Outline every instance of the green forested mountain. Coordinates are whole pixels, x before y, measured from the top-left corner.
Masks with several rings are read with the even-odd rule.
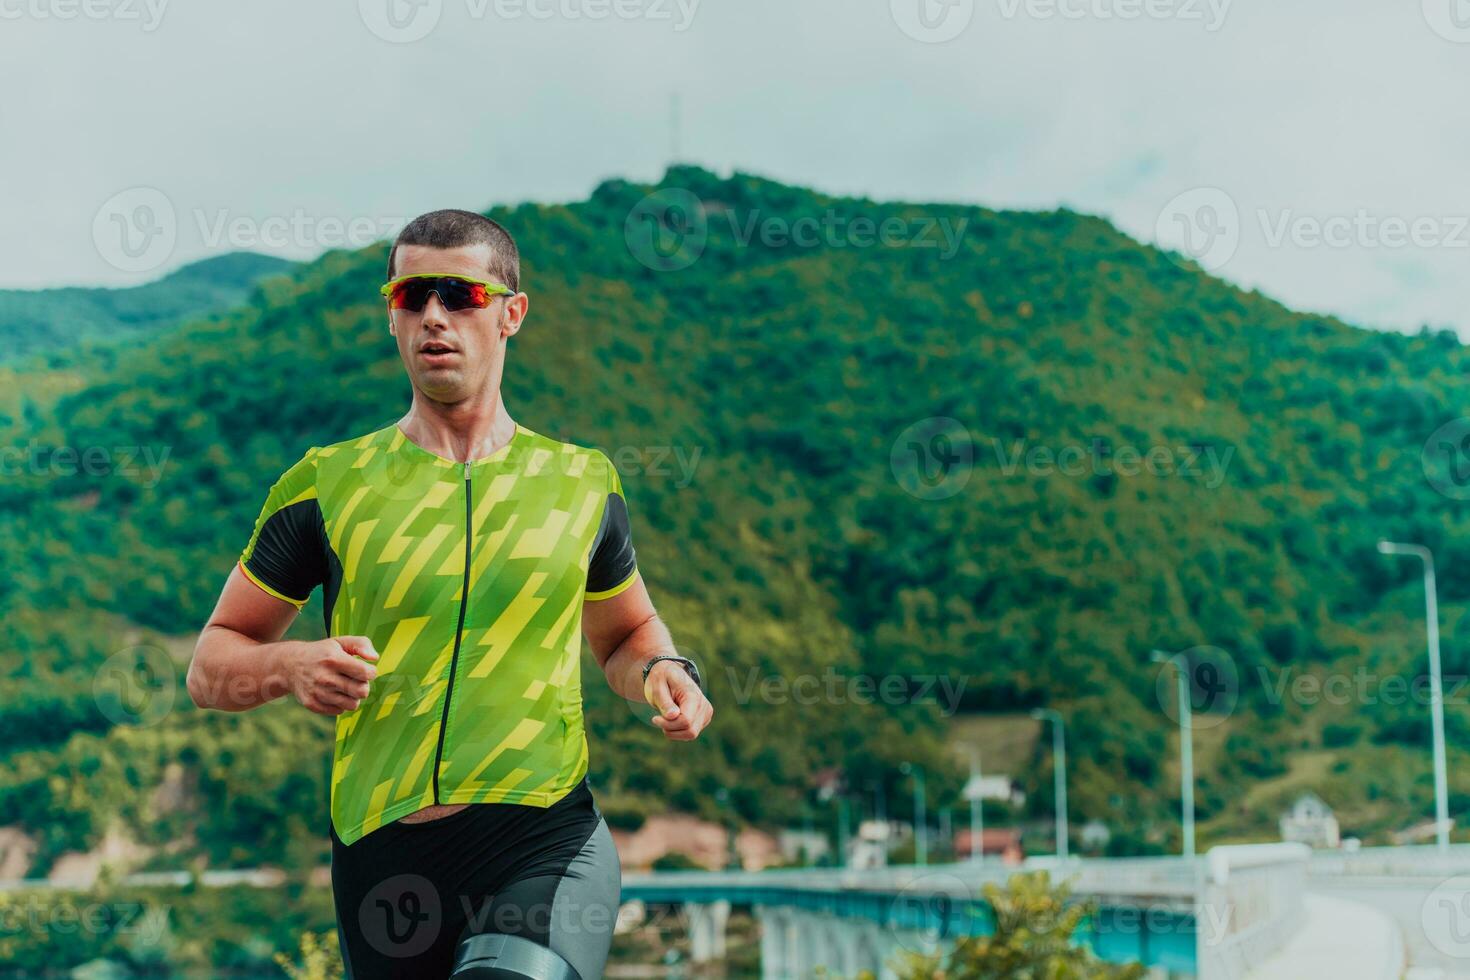
[[[181,321],[226,309],[244,300],[254,285],[266,276],[286,272],[294,263],[257,253],[235,252],[192,263],[154,282],[128,288],[63,288],[40,290],[0,290],[0,361],[12,362],[34,353],[56,355],[84,341],[104,343],[126,340],[173,326]]]
[[[907,797],[900,761],[925,764],[932,807],[959,805],[960,764],[947,755],[942,707],[922,702],[928,678],[940,674],[970,712],[1056,707],[1068,718],[1072,818],[1106,820],[1118,851],[1164,849],[1175,841],[1174,729],[1147,652],[1211,645],[1234,671],[1226,703],[1197,733],[1202,843],[1271,836],[1283,801],[1309,787],[1335,805],[1346,832],[1377,836],[1432,814],[1427,708],[1396,686],[1424,672],[1418,569],[1375,552],[1378,537],[1426,542],[1439,556],[1447,673],[1465,675],[1470,646],[1457,627],[1470,599],[1470,554],[1462,496],[1431,434],[1470,409],[1459,379],[1470,359],[1450,333],[1380,334],[1292,311],[1128,238],[1097,217],[834,198],[752,177],[675,167],[657,188],[610,180],[578,204],[494,209],[521,244],[532,316],[512,344],[505,391],[511,414],[533,430],[606,449],[624,472],[642,570],[677,638],[709,665],[717,723],[697,744],[669,745],[611,696],[586,659],[594,779],[610,814],[670,807],[770,826],[804,818],[814,771],[836,765],[856,794],[874,780]],[[306,449],[391,423],[409,396],[377,296],[387,249],[334,254],[264,282],[234,309],[6,380],[0,400],[4,437],[28,462],[0,484],[1,605],[11,641],[0,661],[0,826],[19,825],[41,840],[33,874],[114,827],[157,851],[155,866],[309,864],[322,859],[329,724],[287,704],[235,717],[193,710],[182,688],[182,664],[274,478]],[[1450,704],[1452,813],[1470,806],[1466,714],[1462,697]],[[84,473],[57,463],[57,447],[135,449],[140,463]],[[699,209],[667,219],[695,233],[683,243],[643,219],[653,190]],[[1021,777],[1036,817],[1051,812],[1046,742]],[[877,698],[826,677],[906,678]],[[923,237],[872,242],[858,219]],[[320,633],[317,600],[292,629]],[[813,675],[815,699],[782,685]],[[800,218],[828,232],[783,236]],[[1340,679],[1315,693],[1303,676]],[[943,227],[964,232],[949,250]]]

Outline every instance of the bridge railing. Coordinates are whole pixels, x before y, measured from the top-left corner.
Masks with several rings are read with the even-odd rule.
[[[1311,875],[1329,876],[1430,877],[1442,878],[1453,875],[1470,873],[1470,844],[1452,844],[1442,853],[1435,844],[1363,847],[1355,851],[1337,849],[1313,852],[1309,868]]]
[[[1021,866],[963,864],[859,870],[792,869],[755,872],[667,872],[624,876],[625,895],[639,894],[651,901],[713,901],[723,899],[770,909],[788,907],[796,913],[868,921],[865,934],[893,939],[906,931],[947,936],[989,931],[983,913],[973,922],[970,907],[984,882],[1002,882],[1020,870],[1049,870],[1054,880],[1067,882],[1076,897],[1097,900],[1100,912],[1089,925],[1086,939],[1104,959],[1133,960],[1210,980],[1236,980],[1270,959],[1303,924],[1310,849],[1300,844],[1218,846],[1201,858],[1077,859],[1034,858]],[[788,936],[780,942],[763,944],[766,954],[792,959],[796,940]],[[954,903],[945,897],[971,900]]]
[[[1196,907],[1198,977],[1202,980],[1235,980],[1270,959],[1301,926],[1305,913],[1305,886],[1311,850],[1303,844],[1282,843],[1278,844],[1223,846],[1210,849],[1205,860],[1205,872]]]

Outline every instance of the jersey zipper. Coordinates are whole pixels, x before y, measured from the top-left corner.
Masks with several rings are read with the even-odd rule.
[[[460,650],[470,589],[471,547],[473,535],[471,469],[471,463],[465,460],[464,470],[465,512],[466,516],[465,533],[465,556],[462,595],[447,685],[434,761],[433,778],[434,802],[440,804],[439,774],[444,750],[456,669]]]

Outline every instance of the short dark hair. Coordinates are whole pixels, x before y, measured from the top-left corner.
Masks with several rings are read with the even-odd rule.
[[[399,245],[417,245],[438,248],[453,248],[484,244],[492,248],[488,271],[492,279],[502,282],[513,290],[519,291],[519,253],[513,238],[503,226],[486,216],[470,211],[455,209],[442,209],[420,215],[407,224],[398,235],[388,257],[388,278],[393,279],[396,254]]]

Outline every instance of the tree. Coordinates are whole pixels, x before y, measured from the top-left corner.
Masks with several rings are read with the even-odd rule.
[[[989,936],[960,937],[951,951],[933,956],[910,954],[899,975],[908,980],[982,980],[1137,980],[1145,975],[1140,964],[1116,965],[1099,960],[1091,950],[1073,940],[1078,929],[1096,910],[1092,903],[1069,903],[1070,889],[1064,885],[1052,886],[1048,871],[1011,875],[1004,887],[988,882],[982,891],[995,916],[995,931]]]
[[[340,980],[344,972],[340,958],[334,948],[335,944],[334,937],[308,932],[301,935],[300,944],[300,964],[294,963],[285,954],[277,953],[275,959],[291,980]]]

